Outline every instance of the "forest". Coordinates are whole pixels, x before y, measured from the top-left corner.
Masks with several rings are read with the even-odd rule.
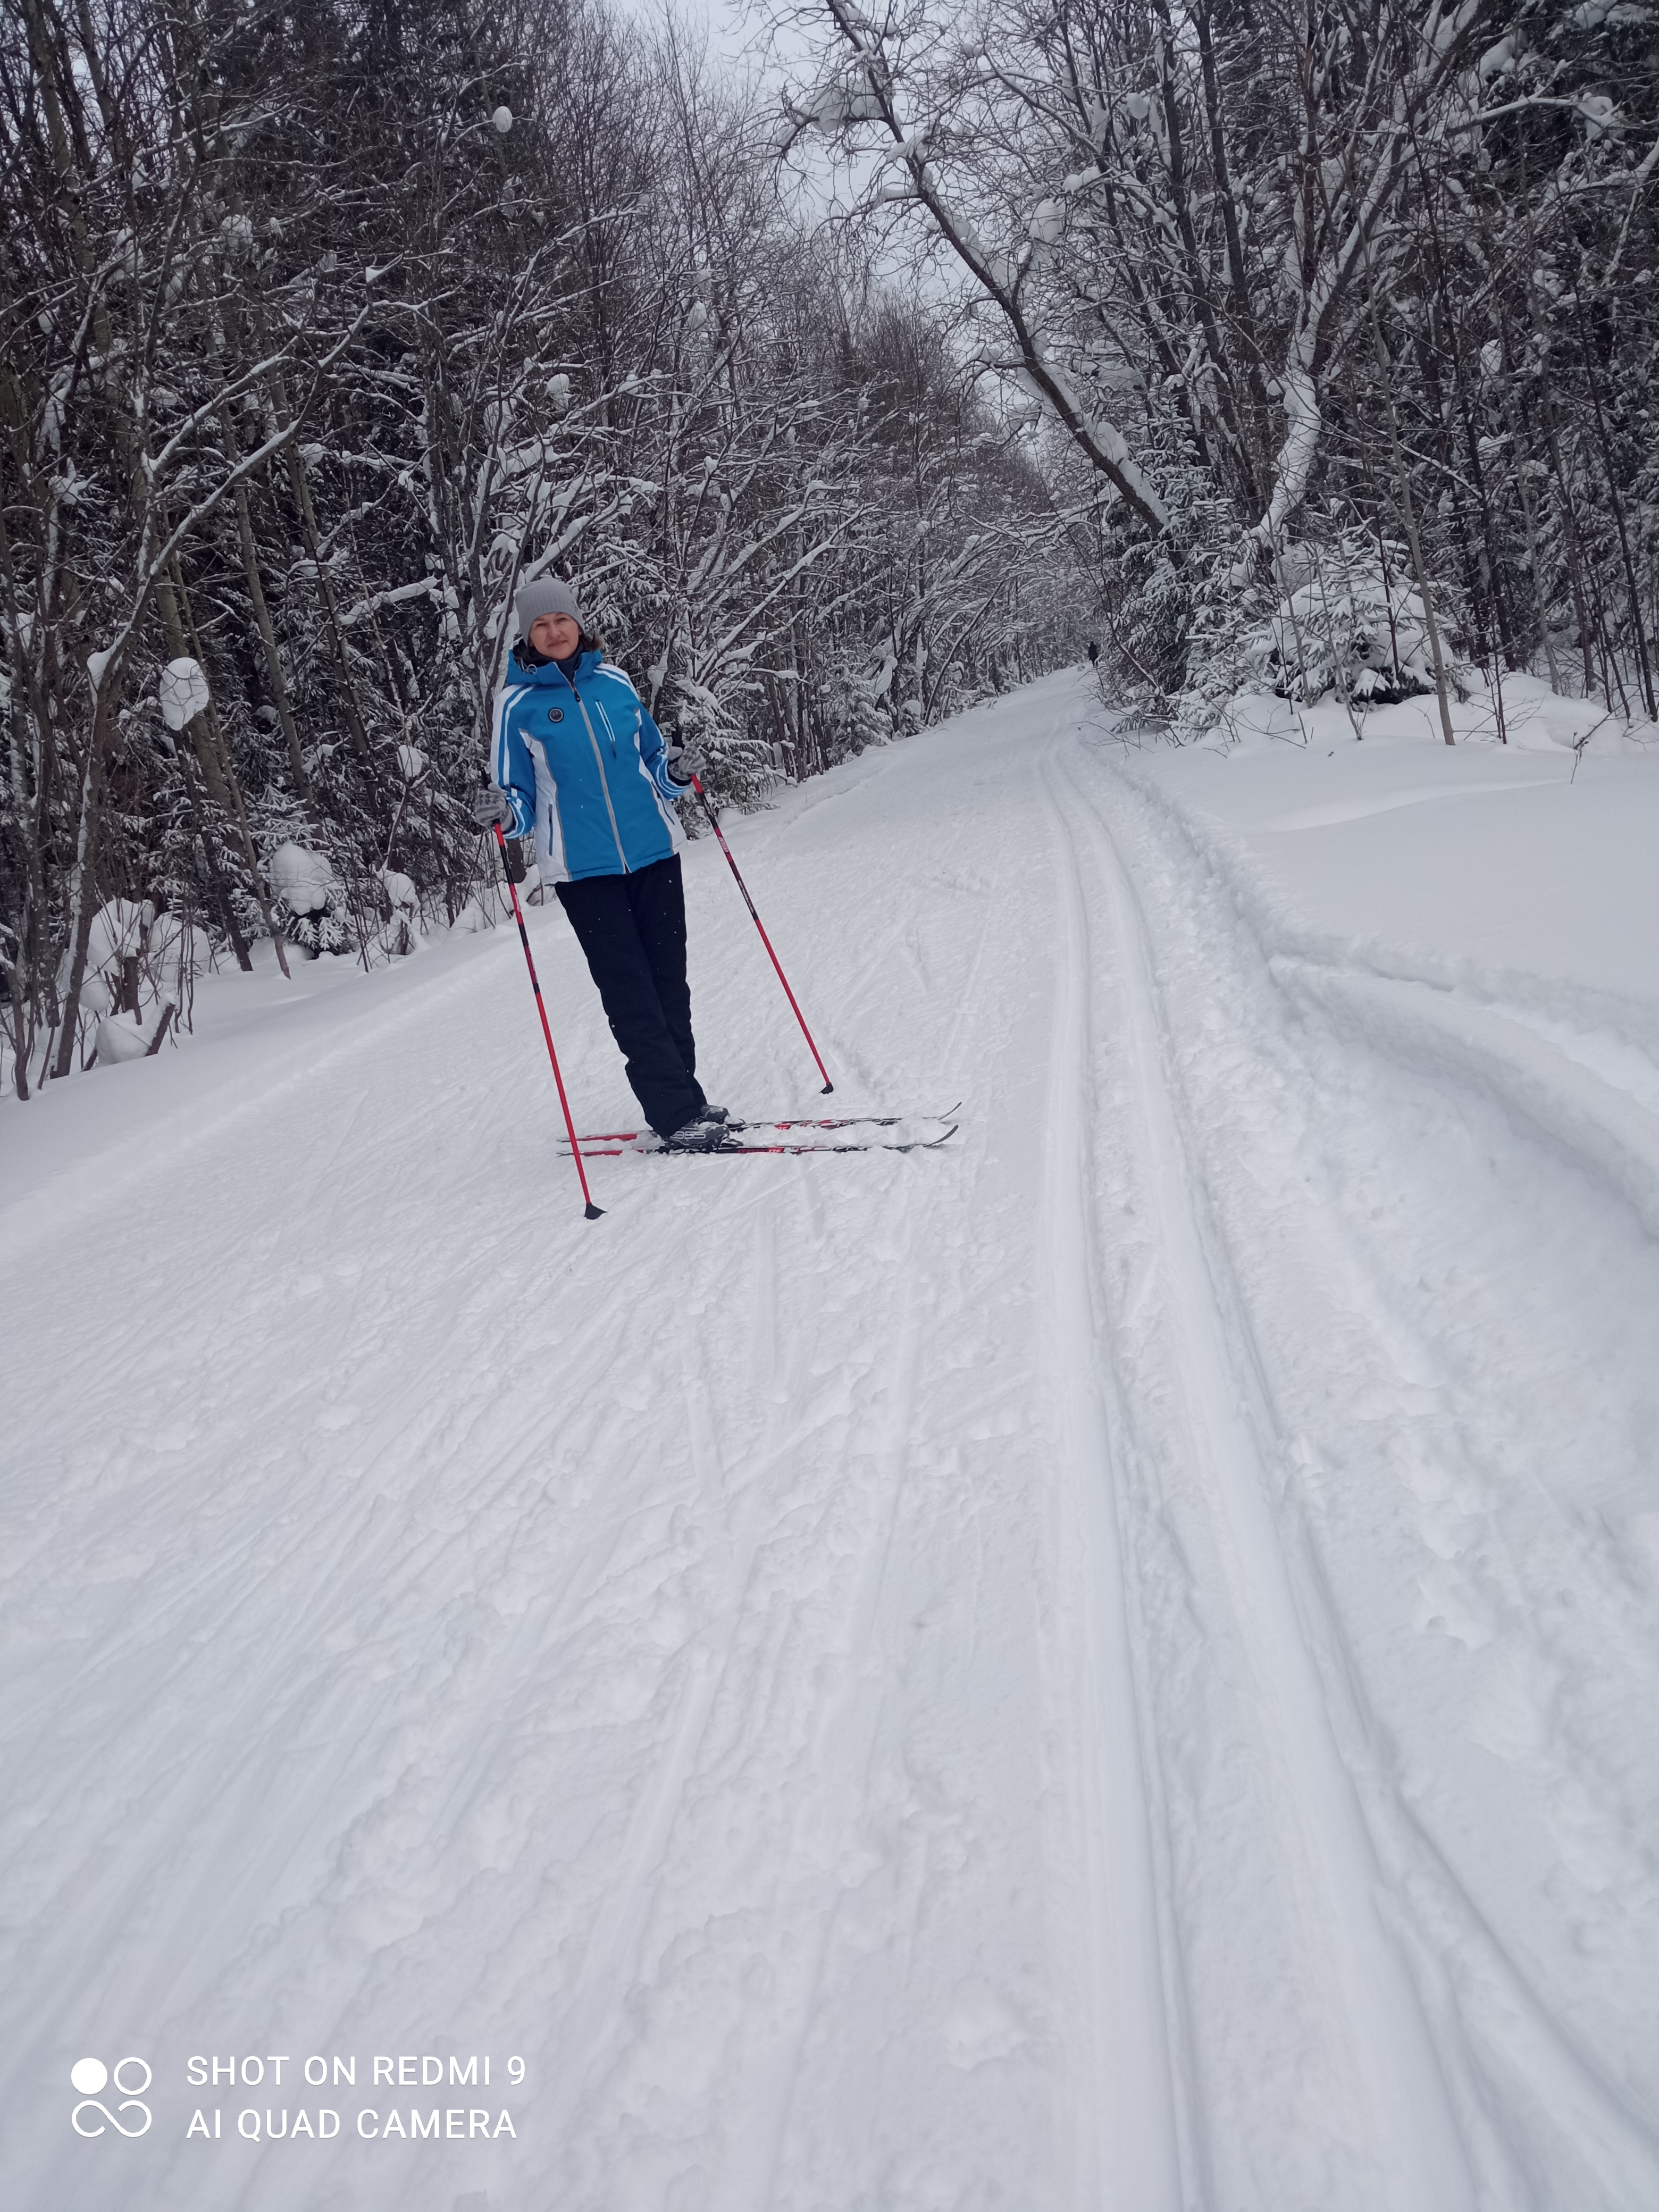
[[[1452,742],[1451,701],[1479,690],[1504,740],[1505,677],[1523,671],[1634,728],[1653,723],[1659,623],[1659,449],[1653,417],[1659,24],[1646,1],[989,0],[763,9],[736,64],[691,15],[578,1],[15,0],[0,27],[0,1075],[18,1099],[93,1062],[123,1008],[149,1051],[184,1024],[200,966],[338,955],[374,965],[489,913],[492,860],[470,812],[520,582],[565,575],[660,724],[697,737],[716,799],[738,806],[1071,659],[1097,638],[1105,698],[1180,742],[1220,728],[1240,693],[1341,699],[1359,736],[1367,705],[1420,694]]]

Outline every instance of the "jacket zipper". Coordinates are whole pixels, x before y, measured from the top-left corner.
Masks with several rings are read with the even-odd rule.
[[[584,720],[599,775],[606,809],[623,872],[630,872],[621,839],[599,743],[585,703],[573,682],[570,686]]]

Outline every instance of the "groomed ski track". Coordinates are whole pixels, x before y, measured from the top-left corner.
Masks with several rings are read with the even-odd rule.
[[[1097,702],[1068,674],[807,786],[729,832],[849,1111],[963,1106],[951,1145],[920,1154],[594,1163],[601,1223],[583,1223],[514,932],[449,945],[362,988],[295,1005],[243,1040],[87,1081],[124,1085],[135,1117],[0,1212],[7,1419],[4,2104],[7,2201],[100,2212],[402,2207],[428,2212],[1641,2212],[1658,2203],[1651,1850],[1619,1838],[1620,1729],[1652,1706],[1648,1618],[1578,1516],[1503,1521],[1495,1486],[1555,1447],[1532,1401],[1582,1343],[1631,1373],[1659,1310],[1646,1231],[1601,1178],[1476,1084],[1310,1008],[1243,921],[1226,883],[1108,740]],[[189,2053],[520,2053],[514,2139],[469,2144],[185,2142]],[[710,1091],[739,1114],[810,1114],[817,1086],[713,841],[688,855],[695,1008]],[[573,1099],[587,1127],[627,1126],[628,1094],[561,915],[529,921]],[[167,2140],[82,2143],[66,2130],[68,2066],[86,2050],[151,2062]],[[1468,1195],[1505,1147],[1523,1149],[1534,1234],[1578,1255],[1540,1289]],[[1488,1774],[1467,1741],[1468,1654],[1502,1673],[1522,1763]]]

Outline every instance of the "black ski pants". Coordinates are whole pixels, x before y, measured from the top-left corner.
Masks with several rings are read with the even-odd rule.
[[[628,1079],[652,1128],[665,1138],[705,1110],[706,1097],[695,1076],[696,1056],[686,969],[686,927],[680,858],[676,854],[636,871],[559,884],[556,889],[582,947],[614,1036],[625,1057]]]

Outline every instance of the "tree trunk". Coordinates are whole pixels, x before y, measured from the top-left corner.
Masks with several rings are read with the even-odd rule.
[[[277,643],[264,591],[246,481],[236,483],[234,495],[244,574],[263,651],[266,678],[286,742],[295,791],[314,825],[321,826],[292,710]],[[219,411],[227,457],[234,466],[241,458],[228,406]]]

